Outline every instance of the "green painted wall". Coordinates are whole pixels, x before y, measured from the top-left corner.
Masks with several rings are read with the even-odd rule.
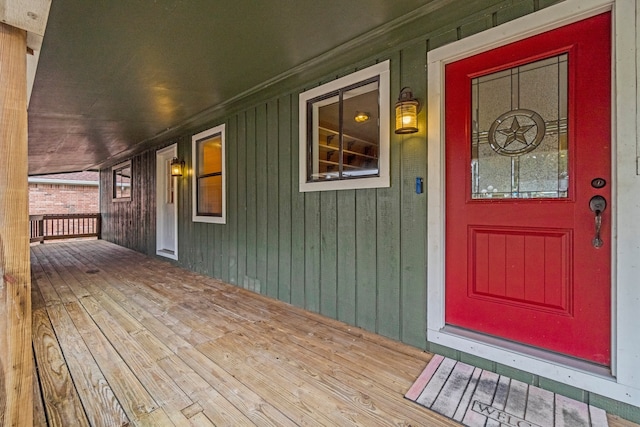
[[[426,51],[511,20],[557,2],[553,0],[484,0],[466,2],[459,8],[449,8],[433,13],[429,20],[406,27],[401,43],[391,34],[382,35],[378,45],[358,47],[351,58],[331,58],[337,69],[331,74],[300,84],[302,75],[251,96],[177,140],[179,154],[186,162],[186,169],[191,170],[191,135],[221,123],[226,123],[227,222],[224,226],[191,222],[192,197],[191,178],[179,178],[179,264],[187,268],[424,349],[443,354],[553,390],[590,403],[639,422],[640,410],[593,394],[426,342],[426,211],[428,194],[415,194],[415,178],[427,175],[426,107],[420,113],[421,132],[407,136],[391,135],[391,188],[304,193],[298,192],[298,94],[302,91],[386,59],[391,60],[391,106],[402,87],[408,85],[423,103],[427,97]],[[155,254],[155,217],[149,213],[155,206],[155,151],[149,151],[133,158],[135,181],[150,194],[133,193],[143,201],[115,204],[102,198],[103,238],[149,254]],[[110,169],[102,171],[102,192],[110,195]]]
[[[195,223],[191,222],[192,196],[192,179],[180,179],[179,210],[179,263],[193,270],[396,339],[425,349],[426,311],[426,194],[415,194],[415,176],[426,177],[426,131],[404,137],[393,135],[391,143],[391,188],[303,193],[298,192],[298,92],[291,92],[244,109],[225,118],[227,153],[227,225]],[[414,44],[391,56],[394,99],[402,86],[410,84],[416,92],[425,94],[426,42]],[[189,134],[179,142],[179,155],[186,160],[186,168],[191,169],[191,142]]]

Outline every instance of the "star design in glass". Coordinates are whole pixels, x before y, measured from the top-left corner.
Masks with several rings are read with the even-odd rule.
[[[518,120],[516,115],[512,120],[511,126],[505,129],[500,129],[497,131],[507,137],[505,143],[503,144],[503,148],[507,147],[515,141],[519,142],[526,145],[529,145],[525,137],[526,132],[527,132],[535,125],[521,125]]]

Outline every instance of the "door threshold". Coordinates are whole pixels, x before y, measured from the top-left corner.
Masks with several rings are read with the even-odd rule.
[[[158,249],[156,253],[157,255],[177,260],[177,255],[176,257],[175,251],[166,249]]]
[[[542,361],[581,371],[585,373],[599,376],[610,380],[614,378],[610,367],[605,366],[550,351],[485,334],[450,325],[446,325],[440,332],[475,341],[479,343],[498,348],[511,352],[518,353],[524,356],[538,359]]]

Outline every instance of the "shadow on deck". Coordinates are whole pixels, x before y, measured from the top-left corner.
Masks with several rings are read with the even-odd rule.
[[[31,248],[32,273],[33,343],[39,382],[34,383],[36,394],[35,425],[78,426],[163,425],[272,425],[276,426],[297,425],[458,425],[402,397],[432,356],[417,349],[177,267],[168,262],[146,256],[100,240],[36,245]]]

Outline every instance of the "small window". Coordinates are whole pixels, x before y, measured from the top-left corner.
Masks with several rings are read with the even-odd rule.
[[[300,94],[300,191],[310,191],[389,187],[389,122],[390,112],[389,83],[389,60],[310,90]]]
[[[225,129],[224,124],[192,136],[192,145],[194,172],[193,199],[193,222],[225,223]]]
[[[132,183],[131,162],[129,161],[117,165],[112,168],[113,198],[114,201],[126,201],[131,200]]]

